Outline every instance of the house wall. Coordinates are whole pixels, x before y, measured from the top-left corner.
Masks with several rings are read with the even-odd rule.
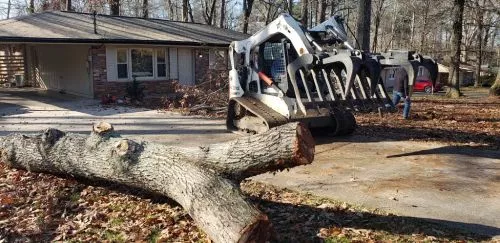
[[[89,45],[42,44],[41,44],[28,45],[26,52],[28,64],[30,67],[28,72],[30,80],[35,81],[37,86],[53,90],[63,91],[68,93],[86,97],[93,97],[93,90],[90,73],[89,49]]]
[[[130,74],[128,79],[118,79],[117,74],[116,51],[119,48],[127,49],[132,48],[166,48],[168,51],[168,71],[167,78],[137,78],[145,88],[144,92],[146,96],[156,96],[163,95],[174,92],[174,81],[179,81],[179,83],[186,85],[193,85],[201,82],[207,78],[207,73],[210,73],[209,58],[210,48],[179,47],[165,46],[138,46],[116,45],[101,45],[91,47],[92,63],[92,72],[94,91],[94,97],[99,98],[108,94],[120,97],[125,95],[127,87],[133,79]],[[227,64],[224,70],[218,70],[218,72],[228,73]]]

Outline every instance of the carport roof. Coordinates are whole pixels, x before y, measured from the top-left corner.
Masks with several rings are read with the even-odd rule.
[[[34,42],[57,43],[107,43],[185,45],[205,46],[228,46],[231,41],[249,38],[247,34],[202,24],[181,22],[150,18],[148,19],[133,17],[102,15],[96,15],[97,34],[94,33],[94,14],[58,11],[49,11],[0,21],[0,42]]]

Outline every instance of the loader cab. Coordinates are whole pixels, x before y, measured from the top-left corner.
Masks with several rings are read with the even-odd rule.
[[[288,39],[283,36],[277,36],[265,42],[264,42],[253,50],[252,55],[251,64],[256,72],[262,72],[271,79],[274,83],[287,97],[295,98],[295,94],[287,72],[287,65],[298,57],[298,54],[293,46]],[[259,93],[259,87],[262,94],[273,95],[277,96],[279,92],[274,88],[267,85],[263,79],[257,78],[250,82],[249,89],[252,92]],[[299,90],[303,89],[302,83],[300,82]]]

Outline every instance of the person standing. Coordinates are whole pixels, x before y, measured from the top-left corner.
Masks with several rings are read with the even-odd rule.
[[[410,93],[408,83],[408,76],[406,72],[403,68],[398,68],[398,70],[396,70],[395,81],[393,91],[393,100],[392,98],[394,108],[400,101],[402,99],[404,100],[403,117],[405,119],[409,119],[410,110],[411,104]]]

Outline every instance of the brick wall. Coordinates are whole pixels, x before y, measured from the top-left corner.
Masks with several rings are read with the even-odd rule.
[[[126,88],[132,82],[116,81],[107,81],[106,58],[106,51],[105,46],[93,46],[91,51],[92,55],[92,66],[94,98],[100,98],[103,96],[108,94],[119,97],[122,97],[126,95]],[[145,87],[144,93],[146,97],[149,96],[159,96],[168,94],[173,92],[173,80],[155,80],[153,81],[140,81],[141,85]]]
[[[93,82],[94,98],[99,98],[107,94],[113,95],[119,97],[126,95],[126,87],[131,82],[115,81],[107,81],[106,58],[106,51],[105,46],[101,45],[99,46],[92,46],[91,52],[92,58],[92,72]],[[197,48],[194,52],[195,56],[194,60],[195,64],[195,79],[196,85],[210,79],[215,79],[220,86],[220,82],[227,82],[227,60],[225,61],[217,60],[217,68],[213,69],[209,69],[209,61],[210,49],[206,48],[199,49]],[[156,80],[154,81],[141,81],[141,85],[145,86],[145,96],[159,96],[174,92],[172,80]]]

